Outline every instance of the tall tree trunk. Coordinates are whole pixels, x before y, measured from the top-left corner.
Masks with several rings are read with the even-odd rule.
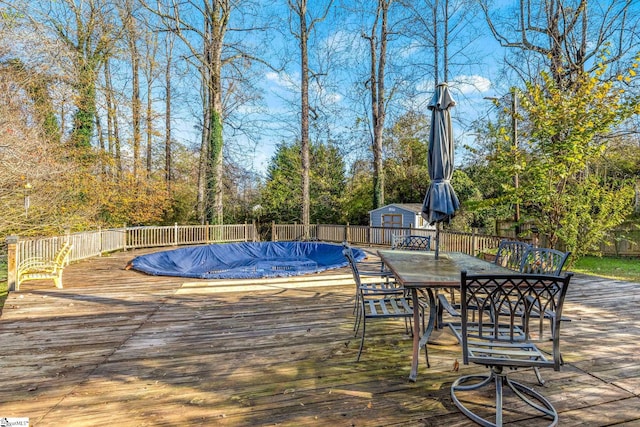
[[[106,116],[106,138],[105,151],[112,160],[105,168],[104,173],[114,176],[116,172],[114,150],[114,136],[112,116],[113,112],[112,88],[110,86],[111,82],[108,76],[109,61],[107,60],[104,64],[105,92]]]
[[[152,153],[153,131],[153,104],[151,95],[152,85],[152,81],[147,80],[147,91],[146,120],[146,174],[147,178],[150,178],[152,170]]]
[[[440,71],[440,65],[439,58],[440,54],[439,45],[438,17],[438,12],[439,0],[434,0],[433,11],[433,20],[432,25],[433,31],[434,67],[434,80],[435,86],[439,85]]]
[[[209,118],[208,126],[209,130],[208,147],[207,188],[208,196],[207,217],[211,224],[223,224],[223,218],[223,124],[222,119],[223,115],[222,94],[222,49],[228,21],[229,6],[217,4],[210,16],[211,26],[207,42],[209,46],[208,64],[209,70],[209,80],[207,86],[209,94],[208,98]]]
[[[300,70],[301,78],[300,93],[301,101],[300,105],[301,147],[300,151],[301,165],[301,183],[303,238],[306,240],[310,238],[310,147],[309,124],[310,111],[309,92],[309,80],[311,72],[309,65],[308,43],[310,34],[313,29],[315,24],[325,19],[332,4],[332,0],[328,2],[321,17],[311,18],[308,23],[308,4],[307,0],[289,0],[289,7],[298,19],[298,32],[292,31],[295,37],[298,39],[300,51]],[[291,26],[293,28],[293,22]]]
[[[100,119],[100,115],[96,115],[96,131],[98,139],[99,150],[101,155],[99,158],[101,174],[103,176],[107,174],[107,170],[108,168],[104,158],[104,154],[106,153],[105,149],[106,147],[104,135],[104,130],[102,126],[102,123]]]
[[[95,68],[89,63],[80,59],[84,62],[80,67],[76,89],[77,94],[75,103],[76,109],[73,119],[73,127],[71,137],[71,141],[74,146],[78,148],[87,149],[91,147],[91,141],[94,130],[94,124],[96,112],[96,85]]]
[[[378,0],[376,16],[369,38],[370,56],[370,84],[373,134],[372,147],[373,155],[373,209],[379,208],[384,205],[384,184],[383,153],[382,146],[384,125],[386,114],[385,73],[388,36],[388,12],[393,0]],[[378,24],[380,24],[380,30],[378,35]]]
[[[222,87],[222,49],[231,7],[228,3],[212,2],[205,17],[203,36],[203,60],[201,73],[203,90],[203,136],[202,140],[198,187],[198,212],[203,223],[206,221],[212,224],[223,224],[223,118]]]
[[[203,125],[199,160],[198,165],[197,209],[197,213],[201,223],[204,224],[208,222],[207,215],[208,198],[207,187],[208,166],[209,154],[209,146],[207,142],[209,140],[210,128],[209,124],[211,111],[209,107],[209,92],[206,85],[203,83],[202,88],[203,106]],[[208,74],[208,68],[203,64],[201,71],[201,77],[203,82],[209,81]]]
[[[169,192],[171,190],[172,174],[172,165],[171,116],[171,99],[172,95],[171,90],[171,85],[172,73],[171,75],[172,62],[173,44],[174,40],[172,35],[168,33],[165,48],[167,54],[165,73],[165,156],[165,177],[166,187]]]
[[[146,145],[146,178],[150,180],[153,167],[153,146],[154,126],[153,97],[152,95],[154,83],[157,77],[156,71],[158,51],[159,47],[157,33],[146,32],[144,37],[145,45],[145,66],[143,70],[145,76],[146,86],[146,106],[145,123]]]
[[[306,19],[307,9],[307,0],[301,0],[299,4],[300,33],[299,34],[301,61],[301,156],[302,178],[302,220],[304,231],[304,239],[309,240],[310,214],[310,164],[309,121],[309,74],[308,51],[308,31]]]
[[[132,81],[132,92],[131,97],[132,119],[133,170],[133,174],[136,179],[139,178],[141,161],[140,155],[141,149],[141,110],[140,87],[140,80],[139,76],[140,72],[140,59],[137,44],[137,38],[135,26],[135,22],[133,17],[130,13],[126,25],[128,29],[127,33],[131,63]]]
[[[449,0],[444,0],[444,4],[443,11],[444,15],[443,26],[444,27],[443,34],[443,80],[445,83],[448,82],[449,76],[449,60],[448,56],[449,40]]]
[[[122,177],[123,172],[123,166],[122,161],[120,139],[119,135],[118,116],[117,106],[113,98],[114,91],[111,77],[110,66],[110,61],[106,60],[104,64],[104,69],[105,79],[107,111],[108,141],[109,153],[114,157],[115,169],[114,175]]]

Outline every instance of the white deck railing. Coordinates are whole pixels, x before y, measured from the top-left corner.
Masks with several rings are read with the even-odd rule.
[[[143,248],[231,242],[259,241],[259,237],[255,224],[223,225],[176,225],[170,226],[156,226],[128,227],[73,233],[53,237],[21,240],[16,236],[7,237],[7,277],[10,290],[14,290],[17,267],[21,260],[36,257],[51,259],[66,240],[74,246],[68,262],[90,258],[114,251]],[[390,246],[393,234],[431,236],[432,250],[435,244],[435,231],[416,228],[392,228],[345,225],[310,225],[306,231],[302,224],[272,224],[272,241],[312,240],[341,243],[345,241],[355,245],[374,246]],[[483,234],[442,231],[440,235],[440,251],[458,251],[473,255],[497,247],[502,238]]]
[[[171,226],[128,227],[73,233],[60,236],[22,240],[16,236],[8,236],[7,241],[7,277],[9,290],[14,290],[17,268],[21,260],[37,257],[47,259],[52,259],[64,242],[69,241],[73,246],[68,262],[99,256],[106,253],[122,250],[155,247],[230,242],[258,241],[258,234],[254,224],[225,225],[193,225],[181,226],[177,225]]]
[[[16,273],[20,260],[36,257],[52,259],[65,241],[69,241],[74,246],[68,261],[73,262],[115,251],[142,248],[232,242],[258,241],[259,237],[255,224],[219,225],[176,225],[170,226],[158,226],[128,227],[71,233],[61,236],[22,240],[16,236],[7,236],[7,277],[10,291],[14,289]],[[346,241],[351,244],[369,246],[390,246],[393,234],[431,236],[432,250],[435,244],[435,230],[415,228],[392,228],[361,226],[317,224],[310,225],[306,231],[302,224],[278,224],[272,223],[271,240],[278,241],[313,240],[338,243]],[[440,232],[440,251],[456,251],[474,255],[496,248],[504,237],[475,233],[444,231]],[[615,245],[602,245],[601,250],[605,253],[611,252],[611,247],[615,246],[615,255],[627,255],[637,250],[638,244],[631,238],[622,239],[618,238]]]

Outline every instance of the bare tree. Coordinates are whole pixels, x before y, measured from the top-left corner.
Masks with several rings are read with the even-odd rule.
[[[300,109],[302,182],[302,221],[304,229],[304,238],[308,240],[309,236],[310,214],[310,158],[309,125],[309,113],[310,109],[309,100],[309,82],[312,72],[309,67],[308,44],[310,35],[317,24],[325,19],[331,7],[333,0],[330,0],[320,15],[315,18],[309,16],[309,12],[307,6],[307,0],[288,0],[289,7],[298,22],[296,28],[294,19],[290,20],[291,31],[298,41],[300,50],[300,72],[301,76],[300,93],[301,104]]]
[[[140,93],[140,55],[138,45],[140,34],[139,36],[138,23],[135,15],[137,10],[136,0],[124,0],[123,4],[119,11],[124,31],[124,36],[128,50],[131,69],[131,112],[132,134],[133,168],[133,175],[136,180],[138,178],[141,161],[141,111],[142,105]]]
[[[225,94],[229,94],[237,90],[238,84],[224,84],[225,78],[223,71],[226,67],[248,68],[257,58],[243,49],[242,37],[255,29],[249,19],[242,20],[244,8],[249,8],[250,1],[208,0],[201,1],[191,0],[179,2],[165,2],[157,0],[154,7],[144,2],[161,20],[166,30],[174,33],[184,44],[190,53],[189,59],[199,73],[202,88],[201,92],[203,109],[202,135],[200,155],[200,176],[198,188],[198,214],[202,222],[208,221],[215,224],[223,222],[223,160],[224,148],[223,131]],[[229,27],[233,15],[237,14],[239,23],[247,26]],[[241,35],[228,42],[229,34]],[[232,73],[235,79],[239,73]]]
[[[31,70],[19,59],[12,59],[8,61],[0,63],[0,69],[14,75],[15,80],[22,86],[31,101],[34,105],[34,114],[38,115],[35,119],[37,123],[42,123],[42,137],[54,143],[60,143],[61,139],[60,128],[55,112],[53,102],[49,88],[53,82],[51,76],[42,73],[38,70]]]
[[[100,68],[106,59],[111,55],[115,42],[119,38],[113,17],[112,2],[105,0],[86,0],[82,2],[67,0],[56,2],[35,0],[18,5],[35,28],[45,35],[52,35],[64,45],[65,49],[62,53],[70,53],[70,58],[75,73],[71,78],[71,84],[75,92],[74,103],[75,109],[71,141],[76,147],[85,148],[90,147],[94,132],[96,111],[96,86]]]
[[[164,74],[165,80],[165,150],[165,179],[167,190],[171,190],[172,174],[172,154],[171,125],[172,81],[173,52],[175,39],[173,32],[167,32],[164,40],[165,42],[165,50],[166,58]]]
[[[115,165],[115,176],[122,176],[123,172],[123,167],[120,138],[120,131],[118,121],[118,103],[115,96],[115,90],[112,82],[110,61],[107,57],[104,62],[103,71],[104,71],[106,108],[107,132],[107,152],[113,157]]]
[[[509,63],[516,71],[528,80],[532,80],[532,72],[537,72],[542,68],[548,69],[560,88],[570,89],[583,72],[593,73],[599,62],[606,64],[616,63],[638,47],[640,23],[638,7],[633,7],[634,0],[603,2],[583,0],[520,0],[517,7],[505,16],[500,14],[503,10],[492,7],[490,0],[481,0],[480,4],[490,29],[496,40],[504,47],[510,48],[519,54],[518,58],[528,54],[528,62],[513,60]],[[538,63],[538,68],[526,70],[523,65],[534,60]]]
[[[378,0],[374,20],[369,34],[363,33],[363,37],[368,41],[370,58],[370,73],[368,85],[371,101],[371,113],[373,130],[372,141],[373,163],[373,209],[378,208],[384,205],[384,186],[383,153],[382,149],[383,135],[386,113],[387,94],[385,90],[385,74],[387,62],[387,46],[390,35],[388,25],[388,15],[393,0]]]
[[[478,32],[476,28],[475,19],[479,12],[476,0],[423,0],[415,2],[410,0],[402,0],[406,8],[412,12],[405,31],[422,50],[426,50],[427,66],[428,74],[432,76],[435,85],[442,81],[450,83],[456,79],[458,75],[463,74],[462,70],[478,63],[473,50],[468,47],[478,39]],[[424,66],[417,61],[412,60],[419,69]],[[417,55],[420,59],[423,55]]]
[[[50,125],[48,117],[50,106],[48,101],[34,99],[33,87],[47,82],[50,77],[39,70],[28,70],[22,66],[19,71],[15,69],[16,64],[4,64],[0,69],[0,134],[3,138],[0,142],[0,202],[3,208],[0,218],[0,232],[5,235],[16,234],[23,236],[38,235],[55,230],[61,232],[65,224],[69,224],[75,214],[83,208],[83,213],[91,214],[89,207],[84,206],[80,209],[73,202],[72,190],[69,189],[74,181],[71,177],[77,170],[73,160],[68,158],[61,149],[59,141],[49,133]],[[5,34],[0,27],[0,38],[17,44],[17,41]],[[0,43],[0,57],[2,54],[4,41]],[[38,92],[38,96],[47,97],[44,93]]]
[[[146,108],[145,117],[146,155],[146,174],[148,179],[151,175],[153,166],[153,147],[154,133],[154,117],[155,115],[153,106],[154,102],[154,83],[159,76],[157,68],[158,64],[157,58],[160,46],[158,40],[158,34],[155,32],[148,31],[144,33],[144,65],[143,70],[146,86]]]

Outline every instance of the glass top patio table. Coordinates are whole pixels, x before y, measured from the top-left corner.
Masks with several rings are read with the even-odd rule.
[[[434,290],[445,288],[460,288],[460,271],[466,271],[472,274],[508,274],[514,272],[503,267],[463,253],[457,252],[440,253],[436,260],[434,252],[420,251],[390,250],[378,250],[378,255],[400,284],[411,291],[413,307],[418,307],[418,290],[426,290],[429,298],[429,319],[427,327],[421,336],[419,310],[414,310],[413,329],[413,352],[411,372],[409,377],[411,381],[416,381],[420,347],[425,346],[435,326],[437,311],[437,305]]]
[[[392,271],[399,283],[408,288],[414,287],[425,288],[458,288],[460,284],[460,273],[464,270],[474,274],[489,273],[503,274],[514,272],[501,266],[488,262],[476,257],[459,252],[440,253],[437,260],[434,252],[420,251],[390,250],[379,250],[378,254],[387,267]]]

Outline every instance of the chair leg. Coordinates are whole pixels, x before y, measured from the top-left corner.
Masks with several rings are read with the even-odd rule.
[[[488,375],[469,375],[458,378],[451,386],[451,397],[455,405],[469,418],[480,425],[488,427],[503,426],[503,391],[505,387],[509,389],[522,401],[540,413],[540,415],[552,419],[550,426],[556,426],[558,422],[558,414],[556,410],[549,401],[544,396],[533,389],[526,386],[520,383],[510,380],[507,375],[503,373],[501,367],[493,367]],[[471,392],[482,388],[494,383],[495,393],[495,422],[485,418],[477,414],[463,404],[458,395],[459,392]],[[469,397],[463,400],[472,402],[475,400]]]
[[[362,323],[362,335],[359,349],[357,357],[356,362],[359,362],[363,348],[365,338],[366,328],[366,320],[367,319],[363,318]]]
[[[534,368],[534,372],[538,381],[539,385],[544,385],[545,383],[545,382],[541,375],[539,368],[535,367]]]
[[[356,312],[356,315],[354,325],[354,335],[357,336],[357,331],[358,333],[359,326],[362,320],[363,314],[363,309],[361,305],[360,305]]]

